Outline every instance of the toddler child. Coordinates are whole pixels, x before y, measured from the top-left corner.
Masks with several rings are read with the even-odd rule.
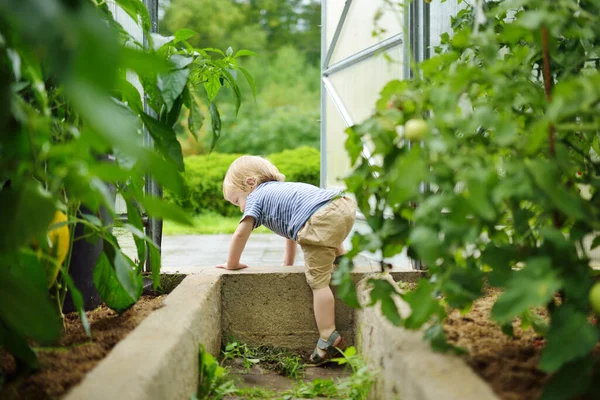
[[[279,235],[286,238],[286,244],[283,265],[294,265],[296,249],[296,243],[300,244],[304,254],[306,268],[305,275],[313,294],[314,313],[320,336],[317,345],[310,358],[311,363],[318,365],[328,362],[337,352],[336,348],[344,349],[345,345],[344,340],[335,329],[334,296],[329,286],[336,257],[344,253],[343,242],[350,232],[355,220],[356,208],[352,199],[341,195],[340,190],[325,190],[309,184],[293,182],[284,182],[285,178],[273,164],[263,158],[255,156],[243,156],[233,161],[226,174],[223,185],[223,195],[226,200],[239,207],[243,215],[230,243],[227,262],[216,267],[234,270],[249,267],[240,263],[240,258],[252,230],[263,225]]]

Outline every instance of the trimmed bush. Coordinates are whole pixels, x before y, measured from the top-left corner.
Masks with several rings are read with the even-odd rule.
[[[184,161],[186,170],[184,174],[185,192],[181,198],[176,198],[170,193],[165,193],[165,197],[169,200],[176,203],[191,212],[196,214],[208,212],[215,212],[225,216],[239,216],[240,212],[238,208],[232,205],[223,199],[222,188],[223,179],[230,164],[241,155],[237,154],[229,154],[211,153],[213,154],[186,157]],[[301,147],[296,149],[272,154],[268,157],[280,170],[286,177],[286,181],[304,182],[319,186],[320,160],[319,151],[310,147]]]
[[[320,180],[320,152],[312,147],[299,147],[299,148],[272,154],[267,157],[286,177],[286,181],[297,182],[304,182],[319,186]]]

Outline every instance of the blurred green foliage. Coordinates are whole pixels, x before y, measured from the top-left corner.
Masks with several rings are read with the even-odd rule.
[[[309,183],[318,186],[320,175],[320,153],[313,148],[307,147],[300,147],[293,150],[287,150],[278,153],[272,154],[268,157],[271,162],[279,168],[280,172],[284,174],[287,181]]]
[[[161,28],[165,32],[172,32],[185,26],[199,33],[188,41],[196,46],[223,48],[230,45],[235,50],[245,47],[261,55],[240,62],[254,77],[257,89],[256,103],[247,102],[239,115],[235,115],[232,95],[227,93],[218,96],[215,101],[221,111],[223,135],[215,150],[224,153],[267,154],[301,146],[319,147],[319,112],[320,74],[319,70],[320,48],[320,1],[284,0],[256,0],[242,3],[231,0],[172,0],[165,13]],[[187,131],[185,120],[177,130],[185,155],[207,153],[210,148],[210,134],[205,127],[198,131],[199,141],[195,141]],[[246,83],[239,82],[242,93],[247,99],[251,90]]]
[[[218,139],[221,129],[219,107],[213,102],[224,87],[233,90],[232,113],[239,111],[242,95],[232,74],[240,72],[254,95],[254,84],[251,74],[237,63],[239,58],[255,54],[247,50],[194,49],[186,40],[196,35],[192,30],[182,29],[167,37],[150,32],[151,23],[148,11],[141,0],[116,0],[112,2],[89,0],[0,0],[0,219],[4,228],[0,240],[0,347],[12,353],[19,366],[37,367],[37,356],[30,346],[30,339],[43,345],[57,340],[62,332],[62,309],[68,289],[86,331],[90,336],[90,327],[83,309],[84,299],[69,275],[74,241],[87,240],[102,246],[102,252],[93,265],[93,283],[106,305],[118,312],[124,312],[140,298],[143,284],[141,273],[147,259],[151,263],[155,287],[159,285],[160,249],[144,232],[142,214],[191,226],[191,220],[181,208],[143,189],[148,176],[172,193],[181,193],[185,185],[180,173],[184,168],[182,151],[174,127],[184,113],[189,126],[199,130],[205,115],[210,115],[211,146]],[[122,250],[111,230],[115,225],[126,229],[134,239],[138,261],[131,260]],[[59,258],[51,247],[48,231],[66,226],[71,229],[60,244],[67,256]],[[127,203],[127,219],[116,218],[115,190]],[[146,129],[154,144],[154,150],[147,146],[142,128]],[[66,217],[50,227],[50,223],[57,213]],[[75,226],[84,226],[84,234],[75,235]],[[116,15],[133,19],[129,23]],[[117,7],[123,12],[112,14]],[[129,25],[128,31],[120,23]]]
[[[466,311],[493,286],[498,291],[489,317],[508,336],[521,335],[514,327],[531,328],[544,340],[540,356],[531,359],[547,377],[539,377],[545,386],[538,397],[543,400],[567,400],[599,397],[600,367],[597,350],[600,337],[600,324],[591,316],[595,302],[592,291],[598,274],[590,265],[591,251],[600,245],[600,45],[600,3],[596,0],[501,0],[467,3],[451,20],[452,32],[443,33],[432,57],[418,64],[411,63],[414,79],[392,80],[381,90],[373,115],[348,129],[346,145],[354,171],[344,179],[371,231],[354,233],[350,250],[332,277],[339,297],[357,306],[350,259],[363,251],[380,254],[382,270],[386,259],[405,252],[410,258],[421,261],[429,273],[412,292],[400,293],[386,280],[369,280],[371,305],[378,305],[391,323],[409,329],[421,329],[434,349],[462,351],[448,342],[443,322],[450,313]],[[408,304],[412,313],[402,316],[396,306],[399,297]],[[405,1],[387,1],[405,13]],[[373,145],[368,156],[362,151],[365,141]],[[449,10],[448,6],[436,1],[431,6]]]

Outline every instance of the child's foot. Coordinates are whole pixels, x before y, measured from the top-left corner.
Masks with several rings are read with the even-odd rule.
[[[334,331],[329,337],[326,341],[320,338],[315,349],[310,357],[310,363],[315,366],[319,366],[327,363],[331,361],[331,359],[339,355],[340,351],[344,349],[346,345],[344,340],[337,331]]]

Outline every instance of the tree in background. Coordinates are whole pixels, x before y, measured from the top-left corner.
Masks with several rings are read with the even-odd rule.
[[[161,28],[164,34],[172,32],[185,26],[199,33],[189,40],[194,46],[224,48],[231,45],[234,51],[244,47],[259,54],[254,60],[247,60],[244,65],[255,78],[257,89],[256,104],[247,103],[247,107],[235,119],[234,102],[232,96],[220,95],[217,100],[222,111],[223,135],[215,151],[230,153],[268,154],[290,148],[301,146],[319,147],[319,89],[320,29],[320,1],[290,0],[172,0],[166,9]],[[198,132],[200,138],[199,143],[186,137],[183,120],[180,135],[185,154],[205,153],[209,149],[210,135],[205,131]],[[250,88],[241,82],[240,86],[245,96],[250,96]]]
[[[220,44],[227,43],[235,49],[245,48],[254,51],[264,51],[266,44],[267,34],[259,24],[250,22],[244,13],[244,9],[238,5],[234,1],[226,0],[173,0],[165,11],[161,27],[162,33],[166,34],[174,32],[182,27],[187,27],[199,34],[189,39],[190,44],[194,46],[201,46],[218,48]]]

